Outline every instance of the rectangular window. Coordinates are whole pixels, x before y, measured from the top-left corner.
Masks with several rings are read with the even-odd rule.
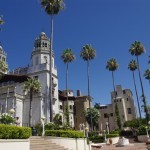
[[[126,94],[126,92],[127,91],[123,90],[123,94]]]
[[[128,97],[127,100],[128,102]]]
[[[132,108],[127,108],[128,112],[128,114],[132,114],[131,109]]]
[[[107,115],[107,113],[105,113],[104,116],[104,118],[108,118]]]
[[[62,105],[60,105],[60,109],[62,110]]]
[[[110,116],[113,117],[113,113],[110,113]]]
[[[70,110],[74,109],[73,108],[71,104],[70,106]]]

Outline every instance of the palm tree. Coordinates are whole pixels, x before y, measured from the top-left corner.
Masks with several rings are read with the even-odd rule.
[[[85,61],[87,61],[87,71],[88,85],[88,92],[89,104],[90,109],[91,107],[91,103],[90,88],[90,66],[89,61],[95,58],[96,54],[96,53],[95,49],[90,45],[88,44],[84,46],[83,47],[81,51],[80,57]]]
[[[132,71],[133,78],[134,84],[136,95],[138,106],[138,107],[140,118],[141,120],[141,114],[140,105],[138,97],[137,88],[136,84],[135,79],[134,71],[138,68],[138,65],[136,61],[135,60],[131,60],[129,64],[128,63],[128,68],[131,72]]]
[[[136,56],[138,66],[137,70],[138,68],[139,77],[141,86],[142,94],[143,101],[144,105],[144,111],[146,114],[146,118],[148,124],[149,116],[147,106],[146,98],[145,97],[143,85],[141,77],[140,67],[139,62],[139,56],[143,54],[145,51],[145,49],[142,43],[138,41],[136,41],[132,44],[131,45],[131,46],[129,50],[130,54]]]
[[[29,80],[25,81],[24,86],[24,90],[25,90],[30,93],[30,97],[29,110],[29,126],[31,126],[32,114],[32,104],[33,94],[36,94],[34,93],[39,92],[40,88],[41,87],[39,82],[38,81],[38,80],[32,78],[28,78],[28,79]]]
[[[53,46],[52,48],[53,44],[53,19],[54,15],[55,15],[59,14],[60,10],[62,10],[64,7],[64,1],[62,0],[40,0],[41,2],[42,7],[44,8],[47,14],[51,16],[51,27],[50,31],[51,29],[50,38],[50,76],[49,74],[50,81],[50,85],[49,90],[50,92],[49,96],[50,94],[50,120],[51,122],[53,121],[53,117],[52,102],[52,91],[53,87],[52,86],[52,52]]]
[[[149,85],[150,83],[150,69],[149,69],[145,70],[145,71],[144,75],[145,79],[149,80]]]
[[[64,50],[61,56],[61,58],[66,65],[66,92],[67,96],[66,94],[67,100],[67,112],[69,110],[68,101],[68,69],[69,63],[75,60],[75,56],[71,49],[67,48],[68,49]],[[67,123],[69,126],[69,113],[66,114],[68,114],[67,117]]]
[[[116,101],[116,92],[115,88],[114,75],[114,71],[116,71],[118,69],[119,65],[116,60],[117,59],[112,58],[111,59],[107,61],[106,69],[107,69],[112,72],[113,87],[114,91],[115,101]],[[117,120],[118,127],[121,127],[120,117],[119,114],[119,110],[117,104],[117,102],[115,108],[115,109]]]

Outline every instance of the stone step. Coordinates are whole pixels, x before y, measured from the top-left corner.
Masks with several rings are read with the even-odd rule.
[[[62,147],[64,146],[57,145],[57,144],[52,142],[48,140],[43,137],[39,137],[38,136],[34,137],[31,137],[30,140],[30,150],[70,150],[67,148]]]

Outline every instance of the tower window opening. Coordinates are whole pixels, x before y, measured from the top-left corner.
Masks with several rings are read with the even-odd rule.
[[[7,60],[3,57],[2,56],[2,61],[6,62],[4,61]]]

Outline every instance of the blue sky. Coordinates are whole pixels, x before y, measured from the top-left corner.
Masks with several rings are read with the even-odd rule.
[[[128,50],[131,44],[136,40],[142,41],[146,49],[146,53],[139,58],[142,74],[143,76],[145,70],[150,67],[147,62],[150,54],[150,0],[73,0],[65,0],[66,6],[65,10],[54,18],[54,43],[53,47],[55,55],[55,64],[58,70],[59,84],[59,89],[65,89],[65,71],[66,67],[60,58],[63,50],[70,47],[74,52],[76,56],[76,61],[70,64],[69,69],[69,88],[74,90],[80,89],[83,95],[87,95],[87,84],[86,63],[80,57],[81,48],[86,44],[90,44],[95,48],[97,56],[90,64],[91,78],[90,80],[91,84],[91,94],[94,98],[94,102],[106,104],[111,102],[110,93],[113,89],[112,84],[111,72],[105,69],[107,60],[113,57],[119,62],[119,68],[115,73],[115,84],[121,84],[123,88],[130,88],[133,92],[136,103],[136,101],[131,72],[127,68],[129,61],[136,58],[129,54]],[[50,17],[45,13],[40,4],[39,0],[1,0],[0,5],[0,12],[3,16],[5,23],[2,27],[2,32],[0,32],[0,40],[4,49],[7,53],[7,60],[9,65],[9,69],[11,70],[17,67],[22,67],[27,66],[30,62],[30,57],[33,47],[35,38],[38,37],[39,33],[44,30],[49,37],[50,33]],[[142,77],[146,97],[150,101],[150,87],[147,81]],[[139,82],[138,74],[136,71],[136,79],[138,87],[138,92],[141,96],[141,90]]]

